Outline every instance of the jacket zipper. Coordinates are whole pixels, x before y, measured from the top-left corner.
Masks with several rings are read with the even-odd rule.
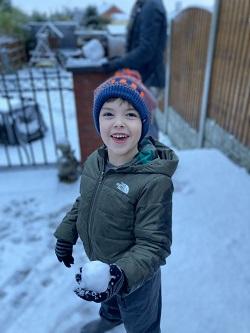
[[[100,175],[97,183],[91,204],[90,213],[88,221],[88,241],[89,247],[90,257],[92,256],[93,250],[90,237],[91,231],[91,224],[92,224],[94,208],[98,192],[99,192],[99,188],[103,180],[104,176],[104,170],[103,170]]]

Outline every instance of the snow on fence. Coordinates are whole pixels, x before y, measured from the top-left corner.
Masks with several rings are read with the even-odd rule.
[[[78,159],[79,155],[79,148],[77,126],[76,121],[72,78],[71,74],[58,68],[54,69],[22,69],[14,74],[0,74],[0,167],[45,165],[57,162],[58,154],[56,146],[58,142],[65,139],[69,141]]]

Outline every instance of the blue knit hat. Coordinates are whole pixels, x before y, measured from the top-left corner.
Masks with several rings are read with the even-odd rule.
[[[98,87],[96,89],[94,93],[93,115],[94,121],[95,126],[98,133],[100,133],[99,119],[99,115],[102,107],[105,102],[112,98],[120,98],[129,102],[135,109],[139,113],[142,123],[142,132],[140,140],[144,138],[148,131],[151,118],[151,113],[152,109],[156,107],[156,101],[155,99],[148,89],[144,86],[140,80],[140,75],[138,72],[130,70],[124,70],[118,72],[112,77],[107,80]]]

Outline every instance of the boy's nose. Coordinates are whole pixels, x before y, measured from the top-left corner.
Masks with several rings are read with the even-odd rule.
[[[114,126],[117,127],[124,127],[124,123],[121,118],[117,118],[114,123]]]

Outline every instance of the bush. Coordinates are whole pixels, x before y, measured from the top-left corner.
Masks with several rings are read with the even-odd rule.
[[[24,25],[28,22],[29,17],[20,10],[14,7],[11,7],[10,2],[0,0],[0,34],[9,35],[9,36],[18,37],[22,39],[25,39],[26,34],[24,29]]]
[[[84,14],[82,22],[81,22],[83,26],[88,27],[94,29],[103,29],[106,25],[110,23],[110,20],[99,15],[95,6],[88,6],[85,11]]]

